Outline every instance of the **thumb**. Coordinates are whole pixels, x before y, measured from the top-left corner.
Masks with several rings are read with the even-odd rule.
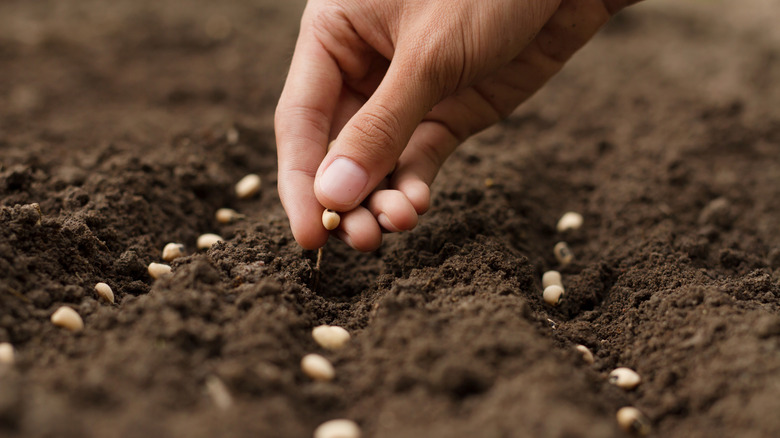
[[[441,97],[442,93],[420,68],[419,60],[399,60],[397,56],[391,63],[385,76],[374,93],[343,128],[317,171],[314,188],[318,200],[324,207],[340,211],[349,211],[358,206],[391,171],[419,123]]]

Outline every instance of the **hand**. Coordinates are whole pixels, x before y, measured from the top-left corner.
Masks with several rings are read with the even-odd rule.
[[[515,108],[541,87],[617,10],[637,0],[310,0],[303,14],[300,33],[289,74],[277,108],[275,120],[279,166],[279,192],[296,240],[307,250],[323,246],[329,234],[320,223],[324,207],[342,212],[342,222],[335,235],[357,250],[370,251],[380,246],[382,229],[393,232],[412,229],[430,204],[430,186],[443,162],[464,139],[509,115]],[[386,188],[376,189],[395,166]]]

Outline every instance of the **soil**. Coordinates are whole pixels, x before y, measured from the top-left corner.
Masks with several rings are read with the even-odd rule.
[[[622,406],[636,406],[650,418],[654,437],[780,437],[780,120],[780,29],[780,10],[765,1],[706,2],[653,0],[619,14],[548,86],[504,122],[465,143],[445,166],[434,186],[434,206],[414,231],[388,237],[379,251],[361,255],[332,240],[325,248],[320,274],[315,271],[316,252],[302,250],[292,238],[277,194],[272,116],[293,47],[303,3],[270,1],[10,0],[0,4],[0,342],[12,342],[18,355],[15,366],[0,366],[0,436],[63,437],[225,436],[308,437],[321,422],[340,417],[358,421],[366,437],[621,437],[614,413]],[[167,242],[184,242],[189,256],[172,261],[173,277],[153,281],[145,271]],[[353,334],[347,348],[324,352],[311,338],[311,329],[318,324],[340,324]],[[333,382],[313,382],[300,371],[300,357],[313,351],[329,357],[338,372]],[[562,305],[551,308],[541,300],[541,274],[548,269],[561,269],[566,290]],[[49,316],[61,305],[74,307],[84,318],[86,330],[75,334],[52,325]],[[628,392],[607,382],[607,373],[621,365],[639,372],[643,383]],[[264,178],[260,196],[239,201],[231,186],[250,171]],[[558,234],[554,225],[565,211],[579,211],[586,217],[582,229]],[[567,241],[576,259],[561,268],[551,250],[557,241]],[[216,232],[226,239],[207,251],[196,251],[195,238],[205,232]],[[232,207],[247,217],[226,226],[213,219],[219,207]],[[114,289],[116,305],[101,303],[92,287],[102,280]],[[589,366],[574,349],[580,343],[591,349],[596,362]]]

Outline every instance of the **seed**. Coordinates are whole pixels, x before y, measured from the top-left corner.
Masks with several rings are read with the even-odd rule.
[[[148,267],[148,272],[153,279],[158,279],[164,276],[170,275],[172,273],[172,269],[169,265],[152,262]]]
[[[564,294],[563,288],[557,285],[551,285],[544,289],[543,294],[543,298],[546,303],[553,306],[557,306],[560,302]]]
[[[327,147],[327,152],[329,152],[332,148],[335,142],[335,140],[331,141],[330,141]]]
[[[113,292],[110,286],[104,282],[100,282],[95,285],[95,290],[99,297],[113,305],[115,301]]]
[[[339,226],[341,218],[338,213],[329,209],[323,210],[322,218],[322,222],[327,231],[333,230]]]
[[[578,213],[574,212],[567,212],[560,218],[557,224],[557,232],[562,233],[571,230],[575,230],[579,229],[582,225],[584,220],[582,215]]]
[[[237,220],[244,218],[245,216],[232,209],[228,208],[221,208],[217,210],[215,215],[216,219],[219,223],[226,224],[231,223]]]
[[[314,432],[313,438],[361,438],[361,431],[358,425],[353,421],[345,419],[334,419],[321,424]]]
[[[242,199],[246,199],[251,197],[258,193],[261,187],[261,179],[259,175],[255,174],[248,174],[239,181],[235,186],[235,191],[237,196]]]
[[[51,321],[54,325],[62,327],[74,332],[81,331],[84,327],[83,321],[80,315],[73,309],[66,306],[62,306],[53,313],[51,317]]]
[[[226,133],[226,139],[228,143],[229,144],[234,145],[238,143],[240,135],[239,131],[234,127],[231,127]]]
[[[197,245],[198,249],[209,249],[215,244],[219,242],[225,240],[221,236],[211,233],[207,233],[199,236],[197,240]]]
[[[184,245],[179,243],[169,243],[165,245],[165,246],[162,252],[162,259],[169,262],[179,257],[184,256]]]
[[[350,339],[350,335],[348,331],[341,327],[337,326],[322,325],[314,328],[312,331],[312,335],[315,341],[322,347],[329,350],[336,350],[342,348]]]
[[[636,408],[628,406],[619,409],[616,415],[617,421],[620,427],[627,432],[642,436],[649,434],[651,430],[651,425],[649,419],[640,411]]]
[[[586,346],[582,345],[578,345],[574,348],[581,354],[583,360],[588,364],[593,364],[595,360],[594,361],[594,357],[592,353]]]
[[[637,372],[625,367],[615,368],[609,375],[608,382],[627,390],[633,389],[641,383],[641,378]]]
[[[222,410],[228,410],[233,404],[233,399],[228,389],[221,379],[213,375],[206,378],[205,384],[207,392],[216,406]]]
[[[554,247],[554,252],[555,256],[559,263],[563,266],[567,265],[573,261],[573,254],[569,248],[567,243],[562,241],[557,243]]]
[[[562,279],[560,272],[556,271],[548,271],[543,274],[542,281],[543,288],[546,288],[552,285],[557,285],[563,288]]]
[[[323,356],[315,354],[308,354],[301,359],[301,368],[305,374],[314,380],[319,381],[331,381],[335,376],[335,370],[331,363]]]
[[[0,364],[4,364],[11,365],[15,362],[15,352],[13,346],[9,343],[3,341],[0,345]]]

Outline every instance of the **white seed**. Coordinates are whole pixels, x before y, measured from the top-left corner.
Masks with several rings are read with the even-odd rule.
[[[333,230],[339,226],[340,222],[340,217],[338,213],[329,209],[323,210],[322,218],[322,222],[327,231]]]
[[[567,265],[573,261],[573,254],[569,248],[567,243],[562,241],[557,243],[554,247],[554,252],[555,256],[559,263],[563,266]]]
[[[224,224],[228,224],[240,219],[244,218],[245,216],[232,209],[228,208],[221,208],[216,211],[215,217],[218,222]]]
[[[113,305],[115,301],[113,292],[110,286],[103,282],[98,282],[94,288],[99,297]]]
[[[0,364],[4,364],[11,365],[15,362],[15,351],[12,345],[6,342],[2,342],[0,345]]]
[[[335,376],[335,370],[330,361],[321,355],[313,354],[308,354],[301,359],[301,368],[305,374],[314,380],[319,381],[331,381]]]
[[[571,230],[576,230],[580,228],[583,224],[584,220],[582,215],[578,213],[574,212],[567,212],[560,218],[557,224],[557,231],[561,233]]]
[[[557,306],[560,302],[564,294],[563,288],[557,285],[551,285],[544,289],[543,294],[543,298],[546,303],[553,306]]]
[[[353,421],[345,419],[334,419],[321,424],[314,432],[313,438],[361,438],[361,431],[358,425]]]
[[[233,404],[233,399],[228,389],[221,379],[213,375],[206,378],[205,386],[207,392],[216,406],[222,410],[228,410]]]
[[[248,174],[239,181],[235,186],[235,191],[237,196],[242,199],[246,199],[251,197],[258,193],[261,187],[261,179],[259,175],[255,174]]]
[[[649,419],[640,411],[636,408],[628,406],[619,409],[616,415],[616,417],[618,424],[624,431],[638,435],[644,436],[650,433],[651,427]]]
[[[235,127],[231,127],[226,133],[226,139],[228,143],[229,144],[234,145],[238,143],[240,137],[239,132]]]
[[[185,248],[183,244],[179,243],[173,243],[173,242],[165,245],[162,252],[162,259],[169,262],[179,257],[184,256],[185,252],[184,250]]]
[[[627,390],[633,389],[641,383],[641,378],[638,373],[629,368],[623,367],[614,369],[609,375],[608,381],[617,386]]]
[[[215,244],[219,242],[225,240],[221,236],[211,233],[207,233],[199,236],[197,240],[197,245],[198,249],[209,249]]]
[[[80,315],[73,309],[66,306],[62,306],[53,313],[51,317],[51,321],[54,325],[62,327],[74,332],[81,331],[84,327],[83,321]]]
[[[336,350],[342,348],[350,339],[350,335],[348,331],[341,327],[337,326],[322,325],[314,328],[312,331],[312,335],[315,341],[322,347],[329,350]]]
[[[543,274],[542,281],[543,288],[546,288],[552,285],[557,285],[563,288],[562,279],[560,272],[556,271],[548,271]]]
[[[593,354],[586,346],[582,345],[578,345],[574,348],[580,353],[583,360],[588,364],[593,364],[595,361]]]
[[[158,279],[164,276],[170,275],[172,273],[172,269],[169,265],[152,262],[149,265],[147,270],[151,277],[155,279]]]

